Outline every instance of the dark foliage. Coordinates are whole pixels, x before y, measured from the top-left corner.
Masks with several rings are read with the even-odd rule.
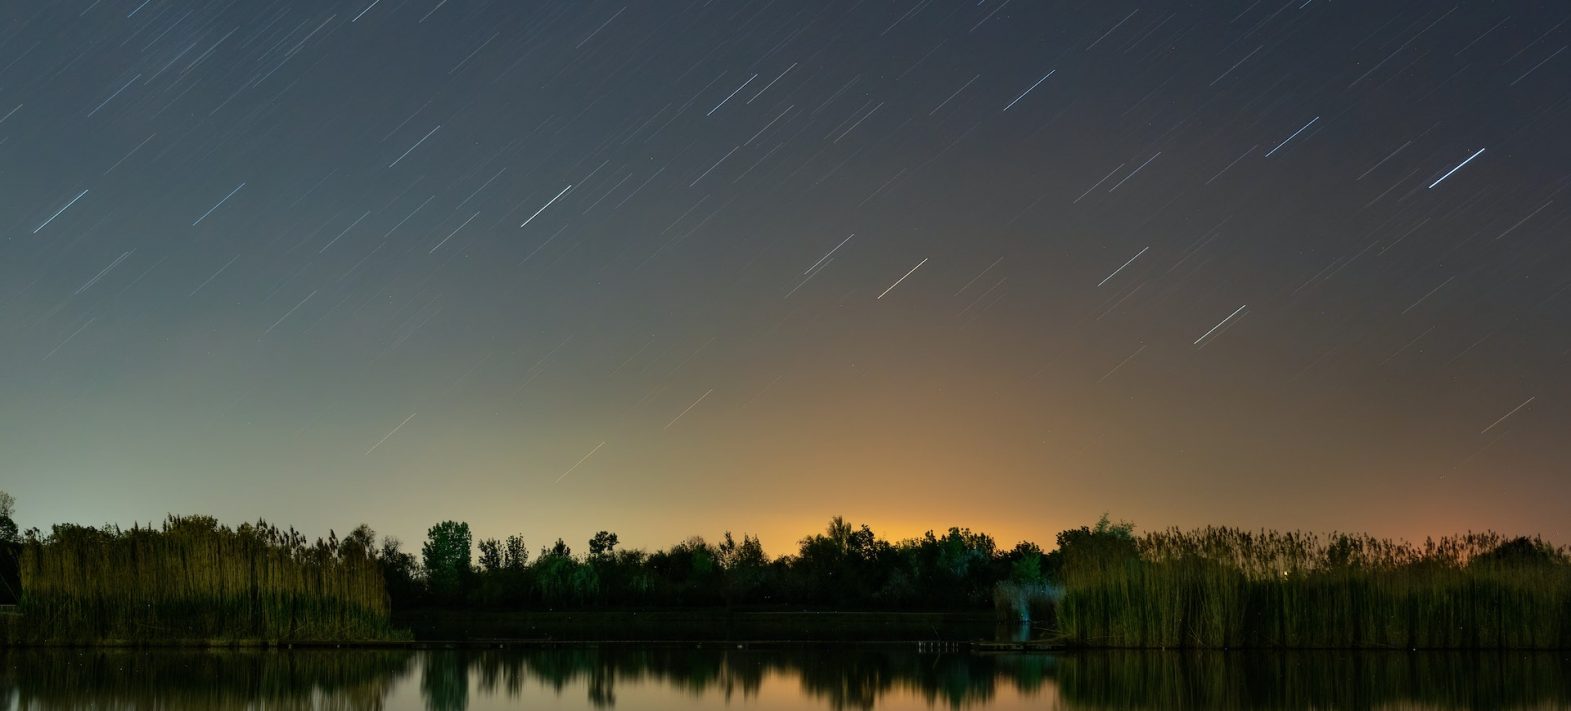
[[[979,609],[993,603],[995,586],[1004,581],[1038,587],[1051,577],[1054,559],[1029,542],[1000,551],[990,536],[959,528],[892,543],[877,536],[867,525],[855,526],[836,516],[822,533],[802,538],[795,553],[770,559],[755,536],[725,533],[717,544],[694,536],[666,549],[652,551],[620,549],[617,534],[601,530],[587,542],[587,555],[575,555],[567,543],[559,539],[530,562],[521,538],[483,539],[478,544],[480,566],[464,576],[451,573],[455,566],[467,570],[464,564],[443,562],[445,572],[439,575],[429,569],[433,560],[450,561],[446,556],[428,557],[423,587],[396,549],[383,549],[381,560],[395,607],[438,606],[472,606],[496,610],[619,607],[806,606],[848,609]],[[426,551],[446,550],[464,524],[447,522],[434,527]]]

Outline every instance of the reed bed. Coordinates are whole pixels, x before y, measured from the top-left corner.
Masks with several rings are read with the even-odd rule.
[[[1193,531],[1170,530],[1137,538],[1120,545],[1115,541],[1077,545],[1064,550],[1065,595],[1058,612],[1059,632],[1067,644],[1096,647],[1207,648],[1571,649],[1571,554],[1537,539],[1507,539],[1495,533],[1472,533],[1416,546],[1359,535],[1256,532],[1214,527]]]
[[[56,526],[50,536],[24,541],[21,565],[24,594],[21,604],[22,622],[14,634],[28,642],[231,642],[349,641],[389,638],[389,603],[383,578],[371,551],[354,541],[318,540],[312,544],[292,529],[284,531],[263,522],[231,529],[208,517],[170,517],[160,527],[96,528],[68,525]]]

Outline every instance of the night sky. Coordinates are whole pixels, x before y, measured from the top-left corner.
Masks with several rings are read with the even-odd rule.
[[[18,497],[21,526],[160,520],[168,511],[291,524],[314,535],[364,522],[412,542],[439,519],[468,520],[479,537],[522,532],[533,546],[611,528],[632,546],[664,546],[690,534],[757,533],[775,554],[838,513],[894,538],[955,524],[1042,542],[1107,510],[1144,528],[1199,525],[1356,530],[1413,538],[1486,527],[1571,540],[1571,51],[1568,2],[1154,2],[1005,0],[669,2],[7,0],[0,14],[0,483]]]

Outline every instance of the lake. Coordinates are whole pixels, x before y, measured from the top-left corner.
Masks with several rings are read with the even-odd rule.
[[[577,646],[491,650],[321,649],[281,651],[0,650],[0,709],[210,709],[215,708],[450,709],[541,708],[574,709],[1308,709],[1571,709],[1571,653],[1315,652],[1109,652],[972,654],[920,650],[917,645],[781,647],[691,645]]]

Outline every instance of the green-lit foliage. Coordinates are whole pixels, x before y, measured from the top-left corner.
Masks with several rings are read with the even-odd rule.
[[[1060,535],[1066,593],[1059,614],[1061,636],[1070,643],[1089,646],[1176,648],[1270,647],[1291,648],[1491,648],[1536,649],[1571,647],[1571,566],[1565,549],[1556,549],[1536,539],[1506,539],[1496,533],[1473,533],[1415,546],[1365,536],[1241,531],[1229,528],[1208,528],[1195,531],[1172,530],[1136,538],[1082,529]]]
[[[295,530],[282,531],[263,522],[231,529],[206,516],[170,517],[158,528],[104,529],[58,524],[46,538],[32,537],[22,545],[21,572],[23,590],[21,636],[28,641],[63,642],[247,641],[252,642],[291,641],[369,640],[389,637],[388,596],[373,553],[374,533],[359,529],[341,544],[334,539],[310,544]]]
[[[459,594],[471,576],[471,534],[467,523],[446,521],[433,526],[428,533],[428,538],[422,548],[422,560],[431,590],[437,597],[452,598]]]

